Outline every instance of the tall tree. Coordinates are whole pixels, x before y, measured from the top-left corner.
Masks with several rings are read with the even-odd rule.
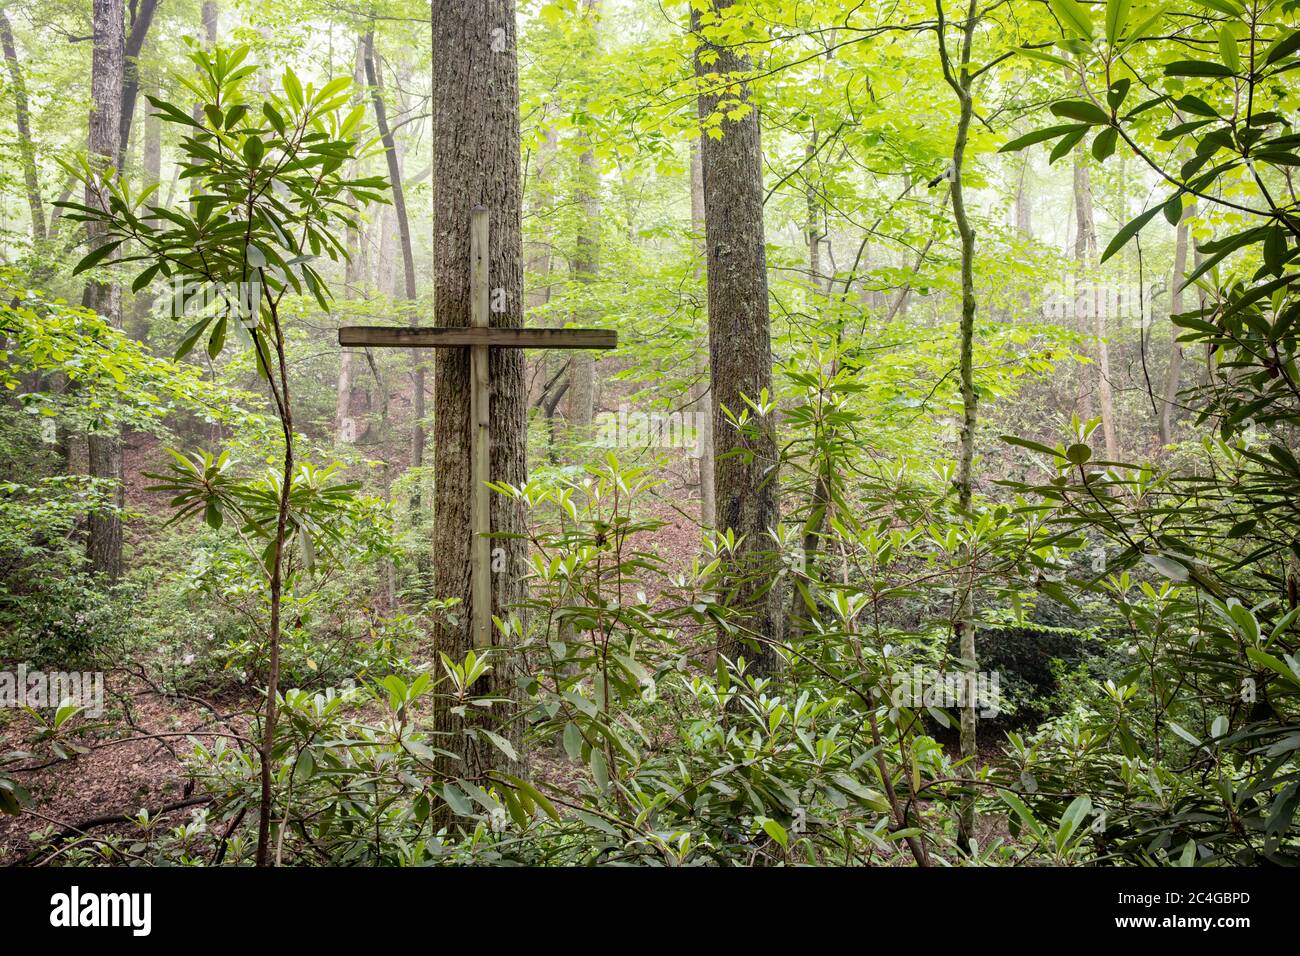
[[[142,186],[159,183],[161,175],[161,123],[157,113],[152,107],[146,107],[144,119],[144,137],[141,162]],[[143,341],[148,334],[148,318],[156,300],[155,294],[146,286],[134,295],[131,335]],[[145,223],[151,227],[158,221],[153,217],[148,217]],[[153,90],[157,93],[157,87],[154,83]]]
[[[41,245],[47,236],[35,149],[30,130],[29,101],[25,79],[19,62],[11,26],[4,9],[0,5],[0,43],[9,73],[15,108],[19,157],[22,168],[26,196],[30,211],[32,236],[35,244]]]
[[[118,154],[121,117],[124,45],[124,0],[93,0],[93,44],[88,146],[90,161],[100,181],[108,174]],[[120,575],[122,567],[122,530],[119,512],[113,511],[95,511],[89,516],[87,550],[92,571],[114,582]],[[88,463],[91,476],[116,483],[111,502],[119,509],[124,503],[121,441],[117,435],[92,433],[88,439]],[[91,281],[87,284],[82,304],[97,312],[116,328],[122,325],[121,288],[116,282]],[[107,193],[93,178],[86,186],[85,205],[106,209]],[[88,248],[93,249],[100,244],[105,228],[101,222],[89,222],[87,226]]]
[[[1079,287],[1075,293],[1076,315],[1082,332],[1091,332],[1095,339],[1096,381],[1095,385],[1101,419],[1107,458],[1114,461],[1118,454],[1110,370],[1105,309],[1099,299],[1091,273],[1096,260],[1096,235],[1088,161],[1084,155],[1075,152],[1073,179],[1076,225],[1074,252]]]
[[[401,167],[394,137],[388,119],[372,30],[365,35],[363,43],[364,66],[367,83],[371,90],[376,123],[384,150],[392,193],[392,203],[395,215],[403,266],[404,283],[403,290],[407,305],[409,325],[417,325],[419,317],[414,305],[417,295],[415,267]],[[425,443],[425,366],[421,349],[412,349],[413,377],[413,425],[411,441],[411,468],[423,467]],[[412,511],[417,514],[420,506],[419,483],[412,494]]]
[[[970,0],[961,29],[960,50],[956,64],[948,51],[943,1],[936,0],[939,50],[944,77],[958,98],[959,110],[950,170],[952,211],[961,242],[961,294],[959,374],[963,413],[960,435],[957,479],[958,511],[964,517],[971,514],[976,432],[978,420],[978,397],[974,384],[974,339],[977,304],[974,288],[975,232],[967,211],[964,190],[965,160],[971,121],[974,114],[971,65],[972,44],[980,20],[976,0]],[[967,548],[962,554],[964,565],[955,628],[962,668],[970,677],[965,686],[975,687],[974,675],[978,667],[974,599],[975,557]],[[960,751],[964,762],[960,774],[973,780],[977,756],[976,701],[968,693],[960,708]],[[972,788],[961,797],[958,815],[958,841],[964,847],[970,849],[975,827],[975,796]]]
[[[470,322],[470,229],[472,209],[480,205],[489,211],[489,281],[493,326],[522,326],[522,254],[519,107],[515,0],[433,0],[434,223],[434,281],[436,314],[440,326],[467,326]],[[436,484],[433,543],[435,592],[439,598],[460,598],[462,613],[444,616],[436,625],[436,649],[460,661],[472,647],[470,600],[471,560],[471,455],[469,405],[470,373],[468,349],[439,349],[435,361],[434,412],[434,461]],[[526,478],[526,390],[520,349],[491,349],[490,361],[492,442],[490,472],[493,481],[521,485]],[[491,520],[494,534],[515,536],[493,540],[493,614],[502,619],[518,614],[526,592],[525,518],[518,503],[500,495],[492,495]],[[478,737],[460,732],[476,707],[457,715],[443,702],[434,718],[435,729],[448,733],[441,744],[462,758],[447,767],[453,774],[474,773],[505,761],[499,750],[479,747]],[[492,669],[478,689],[505,698],[516,696],[515,664],[508,647],[494,648]],[[508,642],[494,629],[494,642]],[[518,733],[518,720],[506,723]]]
[[[126,157],[139,89],[140,79],[138,62],[155,15],[158,0],[141,0],[138,4],[134,1],[130,4],[131,28],[125,38],[124,47],[123,80],[119,136],[116,163],[119,170],[125,167]]]
[[[752,642],[729,630],[719,642],[719,652],[752,660],[755,673],[772,673],[778,659],[772,643],[784,639],[784,601],[770,574],[768,533],[779,523],[778,456],[773,415],[755,413],[749,404],[772,394],[772,362],[763,216],[762,157],[758,113],[747,78],[753,66],[741,47],[711,41],[708,31],[732,11],[736,0],[714,0],[702,8],[692,7],[693,27],[697,35],[696,70],[699,83],[699,117],[708,134],[701,141],[706,230],[708,299],[715,476],[716,522],[719,530],[733,532],[739,544],[727,563],[724,585],[743,631],[754,637]],[[735,425],[748,411],[745,428]]]
[[[598,271],[600,216],[599,176],[592,148],[588,145],[579,156],[574,201],[580,211],[579,230],[576,240],[573,270],[578,282],[586,286],[595,281]],[[573,425],[586,426],[592,422],[595,400],[595,354],[586,350],[578,350],[571,358],[568,400],[568,419]]]
[[[600,196],[600,177],[590,136],[584,132],[585,147],[579,155],[574,190],[574,203],[580,212],[573,264],[574,276],[580,284],[589,285],[595,280],[598,268],[601,205]],[[570,387],[568,391],[568,420],[573,425],[586,426],[591,423],[594,412],[596,379],[595,375],[596,359],[592,351],[579,350],[570,357]],[[601,0],[582,0],[580,42],[574,54],[585,60],[592,60],[600,51],[600,36]],[[584,109],[586,104],[578,103],[578,110]]]
[[[698,462],[700,491],[700,523],[703,528],[714,528],[716,518],[715,495],[715,474],[713,432],[713,411],[711,406],[708,368],[698,368],[699,381],[692,391],[692,405],[697,421]],[[707,256],[705,237],[706,232],[701,138],[697,134],[690,142],[691,218],[693,241],[693,254],[696,264],[696,278],[702,277]],[[707,354],[707,342],[702,350]]]
[[[1178,326],[1171,326],[1170,356],[1163,393],[1163,402],[1160,413],[1159,432],[1162,444],[1169,444],[1173,439],[1173,417],[1181,379],[1183,352],[1177,337],[1181,331]],[[1187,271],[1189,229],[1188,220],[1195,215],[1195,203],[1191,202],[1185,207],[1176,230],[1175,251],[1171,282],[1170,316],[1183,312],[1185,278]]]

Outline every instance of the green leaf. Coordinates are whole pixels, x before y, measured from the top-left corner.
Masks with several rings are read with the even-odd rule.
[[[174,357],[178,361],[193,350],[199,338],[215,316],[208,316],[201,319],[188,329],[177,348]]]
[[[1287,34],[1283,34],[1268,47],[1264,54],[1265,65],[1271,65],[1300,50],[1300,29]]]
[[[1095,137],[1092,146],[1092,155],[1099,161],[1103,161],[1114,153],[1118,136],[1118,130],[1114,127],[1107,127]]]
[[[1155,554],[1143,554],[1141,559],[1162,575],[1176,582],[1184,582],[1188,580],[1189,573],[1186,567],[1180,563],[1163,555]]]
[[[446,783],[443,788],[442,793],[445,801],[455,814],[461,816],[468,816],[473,815],[473,806],[466,795],[454,783]]]
[[[1220,27],[1218,35],[1218,43],[1221,57],[1224,63],[1233,74],[1240,72],[1241,65],[1236,38],[1229,24],[1225,24]]]
[[[1244,7],[1232,0],[1194,0],[1194,2],[1201,6],[1232,17],[1240,17],[1244,12]]]
[[[245,161],[249,167],[255,168],[259,166],[264,154],[265,146],[263,142],[259,136],[254,135],[247,138],[244,142],[242,151]]]
[[[1087,101],[1079,100],[1058,101],[1052,105],[1051,110],[1055,115],[1094,125],[1107,125],[1110,121],[1108,114],[1095,104]]]
[[[1039,129],[1012,140],[1001,147],[998,152],[1012,152],[1020,150],[1028,146],[1056,138],[1079,128],[1077,124],[1070,123]]]
[[[1230,77],[1234,75],[1234,71],[1229,67],[1220,63],[1207,61],[1180,60],[1165,65],[1164,72],[1168,76],[1207,77]]]
[[[1178,736],[1188,742],[1197,747],[1201,746],[1201,741],[1178,724],[1171,721],[1168,725],[1170,729]]]
[[[1057,17],[1073,32],[1079,36],[1090,40],[1093,35],[1093,26],[1090,16],[1085,8],[1075,0],[1049,0],[1049,5]]]
[[[580,729],[571,721],[565,724],[563,735],[563,743],[565,751],[570,760],[577,761],[581,760],[581,752],[583,744],[583,739]]]
[[[1181,222],[1183,210],[1183,205],[1181,193],[1175,193],[1164,205],[1162,209],[1165,219],[1172,225],[1176,226]]]
[[[1099,261],[1103,263],[1120,250],[1135,235],[1153,218],[1163,209],[1163,202],[1144,212],[1121,228],[1108,244]]]
[[[764,832],[775,841],[784,849],[788,848],[788,835],[786,830],[778,821],[768,818],[764,818],[762,825]]]
[[[1118,40],[1127,21],[1131,5],[1131,0],[1107,0],[1106,9],[1105,27],[1107,39],[1112,45]]]
[[[1023,47],[1019,47],[1015,51],[1024,56],[1066,68],[1072,68],[1073,64],[1066,58],[1038,49]]]
[[[1117,52],[1122,53],[1147,34],[1150,29],[1162,18],[1172,5],[1172,0],[1159,7],[1153,12],[1132,31]]]
[[[1246,656],[1256,664],[1273,671],[1295,686],[1300,686],[1300,675],[1298,675],[1280,659],[1258,648],[1252,647],[1246,647]]]
[[[1091,127],[1088,123],[1077,126],[1072,132],[1066,134],[1049,153],[1049,165],[1053,163],[1071,151],[1083,138]]]
[[[209,339],[207,351],[210,358],[215,359],[221,352],[224,347],[227,329],[227,317],[223,315],[216,323]]]
[[[591,752],[590,765],[595,782],[602,792],[607,791],[609,786],[608,768],[604,754],[599,748],[593,747]]]
[[[107,242],[97,247],[85,256],[72,271],[73,277],[93,267],[110,255],[126,240],[124,238]]]

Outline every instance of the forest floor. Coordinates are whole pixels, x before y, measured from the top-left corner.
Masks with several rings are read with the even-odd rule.
[[[151,681],[147,668],[138,662],[133,670],[115,669],[105,675],[105,715],[92,721],[82,742],[89,749],[62,760],[42,745],[42,723],[23,710],[0,710],[0,753],[26,752],[34,755],[22,763],[18,779],[33,797],[32,807],[20,817],[0,816],[0,864],[56,862],[60,853],[76,843],[79,831],[126,836],[140,831],[129,819],[146,808],[170,830],[209,800],[191,778],[183,761],[192,748],[190,737],[210,746],[222,736],[247,738],[255,732],[252,716],[262,701],[254,690],[227,686],[209,696],[168,692]],[[671,573],[686,570],[700,554],[696,493],[689,464],[681,461],[670,470],[643,518],[662,521],[662,527],[636,535],[629,546],[657,555]],[[136,435],[125,444],[126,474],[138,477],[126,484],[127,508],[160,516],[166,514],[157,496],[144,491],[150,481],[138,476],[157,469],[165,455],[155,438]],[[539,748],[528,755],[533,776],[544,787],[573,791],[589,779],[588,767],[571,762],[560,748]],[[997,817],[981,819],[981,842],[1005,834],[1005,822]],[[34,850],[33,833],[62,833],[59,849]],[[995,741],[980,741],[986,759],[997,759],[1001,752]],[[709,653],[702,634],[697,663],[709,666]],[[951,750],[956,741],[939,734],[939,739]],[[651,604],[659,598],[652,586],[646,587]],[[137,532],[128,526],[128,548]]]

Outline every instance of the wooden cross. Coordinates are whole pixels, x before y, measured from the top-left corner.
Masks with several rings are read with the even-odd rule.
[[[488,209],[476,206],[472,212],[470,236],[470,260],[471,324],[467,327],[410,327],[360,326],[340,327],[338,338],[340,346],[415,348],[469,347],[470,351],[471,386],[470,397],[472,516],[473,544],[471,574],[473,645],[478,648],[491,646],[492,627],[490,536],[491,532],[489,487],[491,435],[490,418],[489,348],[611,349],[617,346],[617,332],[598,329],[497,328],[489,325],[490,296],[489,275]]]

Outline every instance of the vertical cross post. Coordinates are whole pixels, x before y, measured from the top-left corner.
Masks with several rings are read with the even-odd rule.
[[[490,481],[490,412],[489,345],[470,346],[471,397],[470,420],[472,500],[471,603],[473,644],[476,649],[490,647],[492,643],[492,618],[490,493],[486,483]],[[470,235],[471,281],[471,327],[489,327],[490,298],[489,277],[489,214],[487,208],[478,205],[472,212]]]
[[[341,326],[338,341],[344,347],[469,348],[470,392],[469,443],[471,494],[470,535],[470,586],[469,605],[472,645],[477,649],[492,647],[493,621],[491,495],[488,485],[491,479],[490,353],[492,348],[589,349],[611,349],[617,346],[617,334],[609,329],[532,329],[521,327],[491,327],[490,322],[491,300],[488,208],[477,206],[471,210],[470,233],[469,326],[444,327]]]

